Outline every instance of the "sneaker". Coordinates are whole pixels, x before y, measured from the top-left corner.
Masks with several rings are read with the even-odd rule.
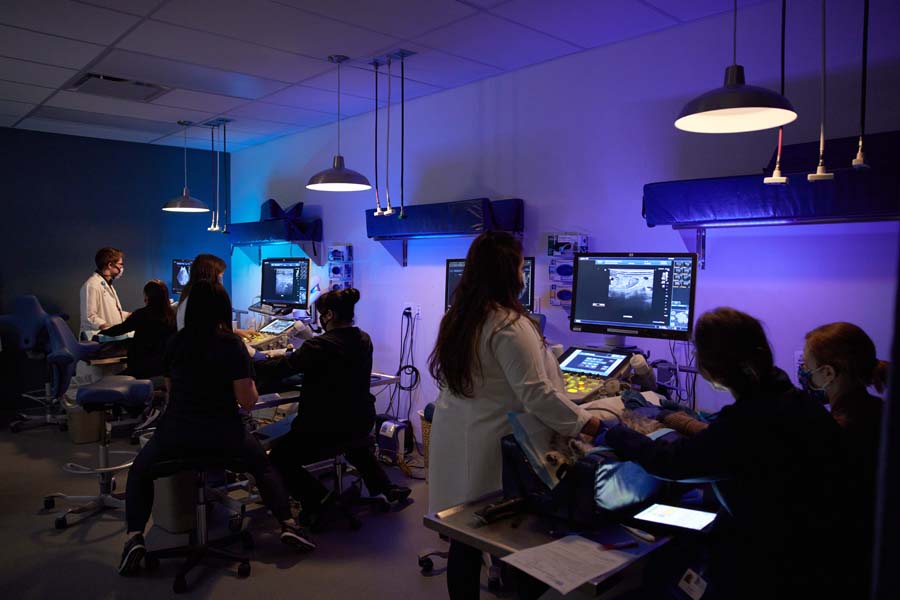
[[[125,576],[134,574],[137,570],[146,553],[143,535],[139,533],[132,536],[126,543],[122,553],[122,557],[118,569],[119,574]]]
[[[281,542],[288,545],[296,548],[299,550],[307,552],[316,549],[315,543],[311,541],[303,528],[284,523],[282,526],[282,531],[280,536]]]
[[[396,485],[390,485],[382,494],[390,504],[396,504],[405,501],[410,495],[412,490],[410,488]]]

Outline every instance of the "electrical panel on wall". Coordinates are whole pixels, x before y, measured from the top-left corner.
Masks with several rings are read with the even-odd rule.
[[[353,256],[352,245],[348,244],[330,244],[327,250],[329,285],[329,291],[352,288],[353,286]]]

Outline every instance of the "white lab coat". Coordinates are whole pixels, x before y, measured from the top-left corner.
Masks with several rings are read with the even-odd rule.
[[[438,511],[479,497],[502,488],[501,438],[512,432],[507,415],[511,411],[531,413],[546,425],[563,435],[574,436],[580,433],[591,414],[578,407],[565,396],[563,379],[557,361],[544,346],[539,335],[527,318],[521,318],[510,325],[507,313],[498,311],[490,315],[483,328],[479,348],[481,371],[473,374],[474,391],[471,398],[457,396],[446,389],[442,389],[436,402],[429,447],[429,511]]]
[[[80,289],[80,332],[90,339],[103,328],[107,328],[122,323],[129,313],[123,311],[114,287],[108,284],[101,274],[94,272],[85,282]]]

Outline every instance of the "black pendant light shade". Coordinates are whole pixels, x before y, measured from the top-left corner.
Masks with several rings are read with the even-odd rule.
[[[355,171],[345,168],[344,157],[339,154],[334,156],[332,168],[321,171],[313,175],[306,186],[308,189],[320,191],[359,191],[371,189],[371,185],[365,176]]]
[[[765,88],[745,84],[744,70],[741,65],[734,64],[726,68],[725,85],[695,98],[686,104],[675,123],[676,128],[686,131],[701,133],[737,133],[780,127],[797,119],[797,114],[790,102],[782,95]]]
[[[332,168],[321,171],[313,175],[305,187],[310,190],[336,192],[346,192],[368,190],[372,187],[365,176],[355,171],[345,168],[344,158],[340,152],[340,125],[341,121],[340,102],[340,84],[341,80],[340,73],[340,64],[349,58],[342,55],[331,55],[328,60],[338,65],[338,118],[337,122],[338,142],[338,153],[334,156]]]
[[[209,208],[203,201],[191,196],[187,183],[187,157],[186,136],[187,128],[192,124],[188,121],[179,121],[179,124],[183,126],[184,130],[183,162],[184,166],[184,185],[182,195],[171,199],[163,206],[162,210],[169,212],[209,212]]]

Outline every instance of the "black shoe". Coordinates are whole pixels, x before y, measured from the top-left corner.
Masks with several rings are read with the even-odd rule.
[[[302,551],[306,552],[316,549],[315,543],[311,541],[303,528],[287,524],[282,524],[282,530],[280,538],[283,543],[296,548]]]
[[[382,494],[391,505],[405,501],[410,495],[412,491],[410,488],[396,485],[390,485]]]
[[[137,570],[146,553],[143,535],[139,533],[132,536],[126,543],[122,553],[122,557],[118,569],[119,574],[125,576],[134,574]]]

